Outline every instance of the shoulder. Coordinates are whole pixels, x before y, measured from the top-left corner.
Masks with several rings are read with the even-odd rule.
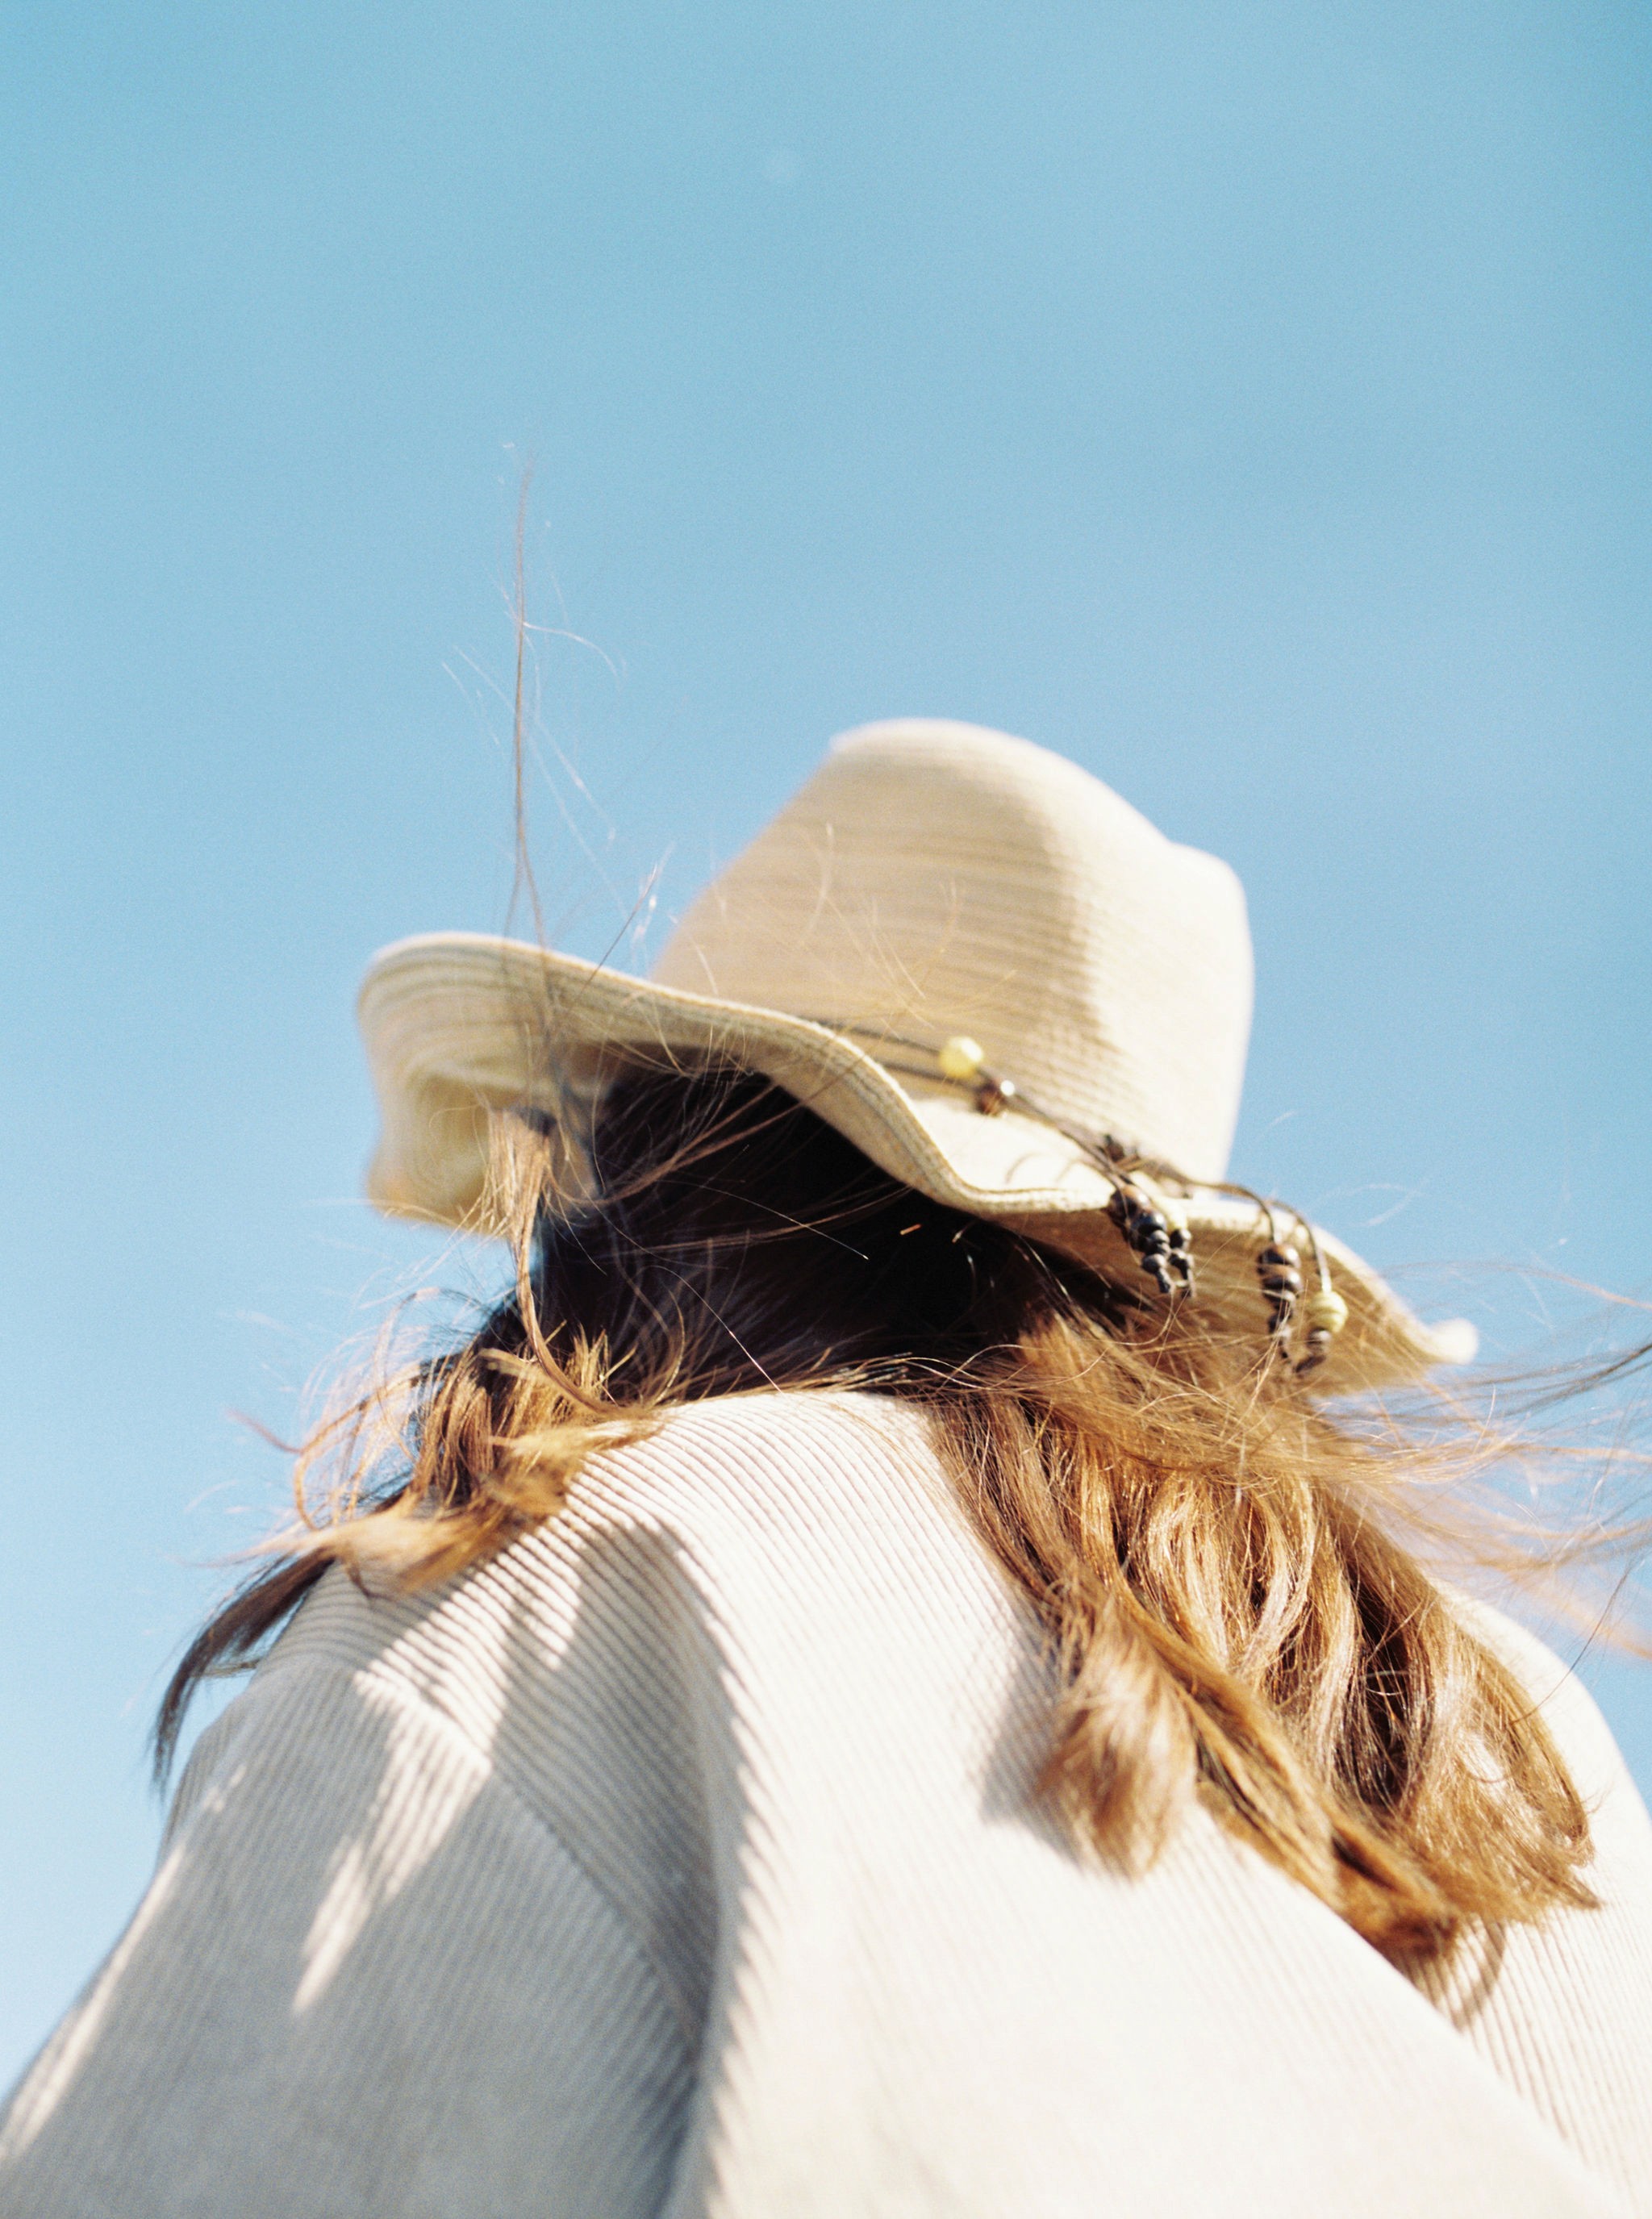
[[[581,1467],[563,1507],[500,1553],[433,1588],[403,1595],[368,1593],[337,1569],[328,1574],[276,1653],[289,1659],[313,1644],[295,1630],[368,1620],[389,1640],[495,1589],[562,1588],[617,1553],[637,1563],[745,1535],[760,1538],[848,1520],[930,1520],[956,1502],[929,1414],[914,1405],[866,1393],[776,1391],[686,1403],[668,1408],[630,1439],[596,1449]]]
[[[694,1656],[783,1607],[814,1619],[831,1598],[891,1601],[896,1589],[995,1582],[922,1409],[884,1396],[779,1391],[684,1405],[669,1411],[635,1439],[602,1449],[587,1459],[561,1510],[495,1557],[432,1588],[400,1596],[367,1594],[336,1570],[327,1576],[276,1648],[264,1674],[320,1661],[418,1688],[487,1742],[496,1739],[500,1706],[547,1672],[566,1682],[574,1663],[647,1694],[647,1708],[697,1669]]]

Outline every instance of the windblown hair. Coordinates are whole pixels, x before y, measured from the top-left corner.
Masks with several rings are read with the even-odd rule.
[[[1197,1303],[1150,1307],[1014,1231],[940,1207],[885,1176],[805,1107],[748,1074],[633,1075],[611,1088],[593,1134],[594,1198],[569,1215],[551,1135],[509,1122],[516,1284],[465,1343],[404,1370],[320,1431],[299,1458],[300,1525],[194,1641],[168,1690],[156,1730],[163,1769],[196,1684],[252,1663],[329,1563],[375,1587],[413,1588],[459,1574],[557,1511],[589,1455],[652,1427],[672,1406],[704,1397],[854,1386],[923,1405],[980,1535],[1046,1628],[1056,1688],[1042,1787],[1078,1843],[1133,1871],[1152,1862],[1195,1795],[1398,1964],[1441,1961],[1462,1932],[1590,1903],[1587,1813],[1530,1696],[1425,1568],[1439,1475],[1401,1434],[1326,1414],[1285,1370],[1202,1324]],[[307,1476],[331,1461],[338,1477],[324,1512],[307,1507]]]

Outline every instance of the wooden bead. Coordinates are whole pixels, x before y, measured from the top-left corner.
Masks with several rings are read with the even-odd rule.
[[[1320,1290],[1308,1297],[1302,1308],[1303,1320],[1312,1333],[1324,1332],[1327,1336],[1333,1336],[1341,1330],[1347,1321],[1349,1312],[1346,1301],[1332,1290]]]
[[[1297,1376],[1307,1375],[1323,1364],[1332,1346],[1332,1335],[1324,1328],[1317,1328],[1307,1334],[1305,1353],[1296,1366]]]
[[[936,1053],[937,1066],[943,1077],[959,1082],[967,1082],[979,1078],[984,1061],[984,1054],[979,1043],[970,1036],[958,1035],[947,1039]]]

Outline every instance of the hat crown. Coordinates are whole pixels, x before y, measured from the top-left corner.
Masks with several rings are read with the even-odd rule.
[[[1251,954],[1243,892],[1233,873],[1216,858],[1171,842],[1098,779],[1040,747],[976,726],[930,720],[896,720],[844,734],[809,781],[690,906],[654,968],[660,985],[935,1047],[959,1034],[979,1041],[988,1064],[1046,1110],[1091,1133],[1111,1133],[1202,1181],[1224,1175],[1239,1108],[1251,1008]]]

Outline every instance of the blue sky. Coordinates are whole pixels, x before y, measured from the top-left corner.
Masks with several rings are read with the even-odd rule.
[[[1649,1287],[1647,865],[1652,825],[1648,142],[1652,20],[1607,5],[858,4],[84,5],[8,9],[0,101],[3,653],[0,1449],[9,1545],[0,1572],[0,2075],[22,2061],[120,1926],[154,1849],[140,1743],[167,1662],[283,1489],[282,1465],[230,1413],[290,1430],[317,1368],[409,1281],[487,1277],[488,1259],[432,1258],[355,1200],[373,1123],[350,1006],[365,957],[404,932],[503,923],[509,880],[509,538],[525,464],[543,763],[533,812],[549,924],[564,946],[645,960],[638,890],[657,868],[658,924],[771,811],[838,728],[896,712],[973,718],[1069,752],[1177,836],[1228,856],[1250,888],[1261,980],[1239,1172],[1314,1209],[1437,1312],[1469,1311],[1505,1352],[1579,1312],[1562,1280]],[[1606,1666],[1596,1682],[1643,1781],[1652,1781],[1649,1680]]]

